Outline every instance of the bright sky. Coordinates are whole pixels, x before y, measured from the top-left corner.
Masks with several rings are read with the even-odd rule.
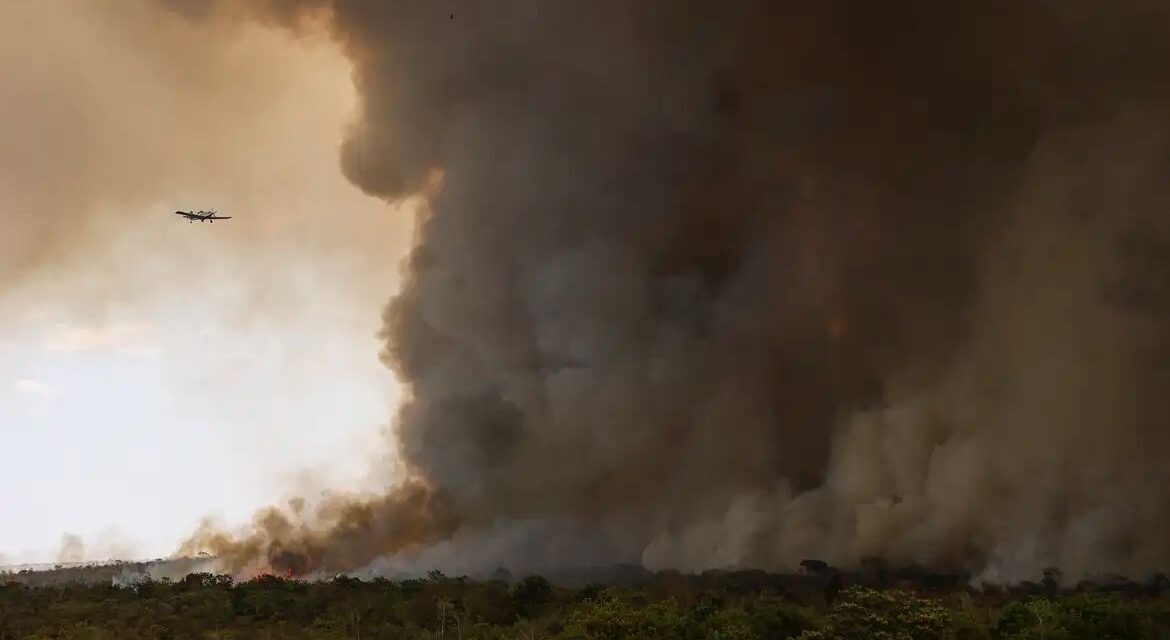
[[[378,362],[380,313],[397,286],[398,264],[409,247],[411,215],[358,192],[340,173],[337,148],[357,106],[346,59],[324,37],[297,38],[256,25],[229,30],[162,12],[143,0],[121,2],[60,0],[0,2],[0,105],[0,136],[10,144],[0,154],[0,263],[0,562],[55,561],[65,533],[80,535],[92,560],[111,555],[168,555],[205,515],[243,524],[256,508],[298,491],[358,487],[379,480],[368,473],[384,453],[378,432],[391,418],[399,391],[391,373]],[[171,211],[216,208],[233,220],[188,224]]]

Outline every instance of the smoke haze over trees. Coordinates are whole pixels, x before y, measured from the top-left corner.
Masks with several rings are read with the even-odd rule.
[[[234,572],[262,566],[297,573],[444,566],[632,561],[691,570],[730,565],[787,568],[810,556],[849,566],[871,556],[1016,580],[1057,564],[1071,577],[1108,570],[1141,577],[1170,565],[1170,429],[1170,216],[1170,70],[1170,8],[1156,0],[1105,3],[1024,1],[875,3],[867,1],[389,2],[366,0],[272,0],[249,4],[166,1],[198,21],[226,15],[295,27],[301,20],[324,21],[353,62],[363,115],[340,149],[342,169],[364,191],[390,200],[427,194],[402,292],[386,307],[383,357],[409,391],[391,438],[409,479],[380,497],[334,497],[317,506],[266,510],[243,538],[203,529],[185,547],[218,553]]]

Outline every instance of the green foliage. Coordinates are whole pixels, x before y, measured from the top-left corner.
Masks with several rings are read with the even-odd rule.
[[[773,599],[760,599],[752,604],[749,615],[749,624],[755,638],[782,639],[799,637],[804,631],[816,631],[819,627],[818,619],[815,612],[807,608]]]
[[[1058,601],[1043,599],[1009,603],[1001,611],[994,628],[997,637],[1007,640],[1136,640],[1165,638],[1165,628],[1160,628],[1158,614],[1138,603],[1117,598],[1092,595],[1077,595]]]
[[[598,640],[665,640],[688,637],[688,626],[694,623],[683,615],[675,601],[669,600],[645,606],[638,606],[637,598],[631,598],[617,591],[606,591],[596,600],[583,603],[570,613],[563,638]],[[740,636],[727,636],[727,638],[737,638]]]
[[[727,608],[719,611],[704,621],[702,637],[714,640],[753,640],[757,637],[766,637],[757,635],[752,625],[750,616],[743,610],[739,608]]]
[[[434,572],[423,580],[400,581],[339,579],[312,583],[269,577],[236,584],[221,576],[194,573],[178,581],[143,580],[130,587],[66,584],[42,588],[0,583],[0,640],[32,639],[77,640],[683,640],[852,640],[1146,640],[1170,638],[1170,612],[1165,601],[1085,594],[1004,602],[957,593],[934,599],[903,592],[851,587],[827,610],[801,603],[819,602],[820,585],[809,584],[802,588],[777,588],[759,575],[726,573],[701,577],[673,574],[626,589],[592,585],[576,590],[558,588],[541,577],[528,577],[511,586],[501,580],[479,583]]]
[[[1139,605],[1116,598],[1088,597],[1079,597],[1062,602],[1061,607],[1065,626],[1073,639],[1092,638],[1103,640],[1125,640],[1157,637],[1158,633],[1153,620]]]
[[[995,626],[996,635],[1006,640],[1029,640],[1033,639],[1062,640],[1069,638],[1068,632],[1063,626],[1060,612],[1055,604],[1046,599],[1036,599],[1028,602],[1013,602],[1004,607]]]
[[[539,614],[552,600],[552,586],[545,578],[538,576],[530,576],[524,578],[514,589],[512,593],[513,610],[519,615],[525,617],[533,617]]]
[[[841,598],[830,611],[827,627],[821,630],[805,632],[799,637],[803,640],[942,640],[955,638],[950,613],[936,601],[922,599],[910,594],[899,591],[880,591],[859,587],[851,587],[843,592]]]

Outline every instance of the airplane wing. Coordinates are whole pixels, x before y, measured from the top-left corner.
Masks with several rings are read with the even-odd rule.
[[[197,212],[175,211],[174,213],[192,221],[199,220],[231,219],[231,216],[219,216],[215,215],[215,211],[206,212],[204,211]]]

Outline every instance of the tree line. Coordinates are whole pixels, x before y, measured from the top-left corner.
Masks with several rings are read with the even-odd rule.
[[[777,640],[787,638],[806,640],[1077,640],[1170,638],[1170,590],[1164,577],[1120,589],[1089,585],[1062,590],[1055,575],[1028,587],[1011,590],[981,589],[939,581],[899,582],[896,589],[844,579],[836,572],[784,577],[752,570],[685,575],[666,571],[623,586],[595,584],[563,588],[540,576],[475,580],[432,572],[426,578],[405,580],[360,580],[342,575],[327,581],[305,581],[269,576],[238,583],[225,576],[194,572],[178,580],[142,578],[129,585],[69,583],[37,587],[12,579],[0,586],[0,640],[142,639],[439,640]]]

